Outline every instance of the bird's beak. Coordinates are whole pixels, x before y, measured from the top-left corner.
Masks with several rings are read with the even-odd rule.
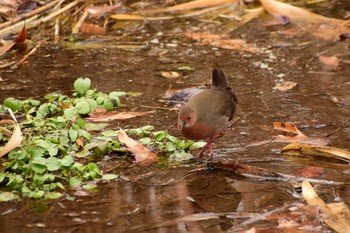
[[[185,121],[181,121],[180,127],[180,131],[182,131],[186,125],[186,122]]]

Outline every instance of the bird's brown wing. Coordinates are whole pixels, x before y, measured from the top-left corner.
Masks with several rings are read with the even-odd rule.
[[[229,117],[229,121],[231,121],[233,117],[235,112],[235,108],[238,102],[238,100],[235,94],[231,89],[232,88],[228,87],[226,88],[226,92],[229,98],[227,98],[228,100],[227,106],[230,106],[227,109],[227,114]]]

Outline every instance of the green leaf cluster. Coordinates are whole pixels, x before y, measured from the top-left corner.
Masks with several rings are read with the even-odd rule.
[[[87,123],[83,117],[93,111],[98,107],[110,110],[120,107],[120,97],[126,94],[125,92],[102,93],[90,88],[91,82],[89,78],[80,78],[75,81],[73,98],[57,93],[52,93],[45,96],[45,103],[33,99],[21,100],[10,98],[6,99],[0,107],[0,112],[6,112],[8,108],[14,111],[20,122],[20,127],[24,136],[21,146],[13,150],[6,156],[2,158],[2,168],[0,172],[0,183],[3,187],[0,192],[0,202],[17,199],[21,197],[40,198],[44,197],[49,199],[60,198],[64,193],[67,187],[74,189],[79,187],[90,189],[95,185],[90,185],[88,181],[100,179],[108,181],[119,178],[114,174],[106,174],[102,175],[100,169],[93,160],[114,151],[121,153],[129,153],[126,149],[121,146],[117,138],[118,130],[103,130],[109,125],[105,123]],[[169,160],[178,161],[188,160],[193,157],[187,151],[191,149],[196,149],[204,146],[203,142],[184,141],[177,138],[164,131],[154,131],[154,126],[145,126],[140,128],[125,130],[129,135],[137,139],[152,150],[164,155],[159,163],[169,165]],[[0,128],[0,145],[8,141],[11,134],[11,130]],[[89,158],[89,163],[86,158]]]
[[[2,193],[4,197],[2,200],[14,199],[20,196],[25,196],[35,198],[45,197],[47,198],[60,197],[64,191],[67,184],[74,188],[87,181],[102,178],[101,173],[98,167],[95,163],[89,163],[86,165],[77,162],[75,158],[82,152],[92,155],[96,154],[101,155],[111,151],[112,148],[107,148],[103,147],[106,143],[101,144],[96,142],[92,143],[92,136],[85,127],[86,123],[82,116],[93,111],[98,107],[111,110],[120,106],[119,94],[114,92],[107,94],[90,89],[91,80],[84,78],[78,78],[74,84],[75,90],[74,94],[75,98],[70,98],[65,95],[54,93],[45,96],[46,102],[42,103],[39,101],[30,99],[26,100],[20,100],[13,98],[6,98],[0,108],[0,112],[5,112],[9,108],[16,113],[20,121],[20,127],[24,135],[22,145],[9,153],[7,157],[3,158],[3,168],[0,174],[0,184],[11,191],[12,195],[0,191],[0,198]],[[0,135],[0,142],[8,142],[11,131],[3,129]]]

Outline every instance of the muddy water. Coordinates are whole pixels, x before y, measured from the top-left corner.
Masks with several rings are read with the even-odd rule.
[[[74,80],[81,76],[89,77],[94,87],[101,91],[108,92],[115,90],[142,92],[143,96],[124,99],[122,109],[142,111],[156,109],[154,115],[116,123],[124,127],[137,127],[152,123],[157,129],[165,129],[178,136],[175,125],[177,110],[163,98],[167,89],[204,85],[209,82],[212,68],[219,67],[228,75],[229,81],[239,100],[233,126],[215,145],[214,160],[245,163],[285,173],[292,173],[308,165],[323,167],[326,171],[320,178],[324,180],[349,182],[349,166],[315,159],[296,158],[281,155],[280,150],[285,143],[256,143],[272,138],[272,132],[266,129],[275,121],[295,122],[307,135],[322,136],[341,126],[341,130],[331,137],[331,145],[349,150],[350,128],[349,65],[342,63],[340,69],[335,71],[318,62],[318,54],[336,55],[349,61],[348,42],[324,42],[306,35],[290,36],[272,32],[283,28],[265,27],[257,20],[232,33],[232,37],[242,37],[268,52],[260,54],[253,54],[201,45],[181,35],[181,27],[172,27],[166,23],[155,23],[145,27],[143,32],[134,32],[143,48],[137,51],[128,51],[112,48],[81,50],[67,50],[49,45],[42,47],[25,65],[13,70],[3,70],[1,74],[3,80],[0,84],[0,100],[10,97],[25,98],[40,98],[47,92],[58,92],[70,94]],[[116,170],[124,178],[117,182],[99,185],[99,191],[87,197],[76,196],[72,193],[65,199],[53,201],[40,201],[26,200],[0,204],[0,232],[222,232],[248,229],[253,226],[271,226],[267,221],[243,222],[260,213],[282,209],[297,202],[304,203],[297,190],[298,183],[273,182],[244,178],[229,172],[207,170],[187,173],[205,164],[205,160],[198,160],[193,163],[167,169],[156,167],[142,168],[131,166]],[[342,200],[350,204],[350,191],[342,186],[322,186],[323,198],[327,201]],[[179,71],[183,76],[175,79],[167,79],[159,75],[160,71],[176,71],[177,66],[194,66],[195,71]],[[283,81],[297,82],[297,87],[287,91],[278,91],[274,87]],[[149,40],[156,38],[160,41],[152,45]],[[163,35],[157,34],[161,30]]]

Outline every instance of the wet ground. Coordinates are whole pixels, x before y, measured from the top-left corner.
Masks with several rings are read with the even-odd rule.
[[[343,126],[331,139],[331,145],[349,150],[350,130],[350,94],[349,41],[323,41],[308,35],[287,35],[276,32],[292,25],[265,27],[259,18],[229,34],[233,38],[243,38],[268,52],[259,54],[218,48],[200,44],[184,36],[182,32],[199,24],[196,20],[173,24],[168,22],[153,22],[123,35],[123,43],[135,42],[142,46],[131,51],[110,47],[97,49],[69,50],[48,44],[44,46],[23,65],[16,69],[1,71],[0,102],[8,97],[25,98],[40,98],[48,92],[60,92],[69,94],[75,79],[81,76],[89,77],[94,87],[101,91],[108,92],[115,90],[142,92],[143,96],[122,99],[122,109],[144,111],[152,109],[156,110],[155,114],[116,123],[126,128],[137,127],[152,123],[158,130],[165,129],[176,136],[180,136],[176,129],[177,110],[164,97],[166,90],[208,84],[212,68],[218,67],[224,70],[239,101],[233,125],[215,145],[214,161],[239,162],[286,173],[292,173],[308,165],[322,167],[326,169],[321,179],[349,183],[349,166],[321,160],[290,157],[281,155],[279,150],[286,144],[280,143],[270,143],[259,145],[255,142],[271,139],[273,133],[265,128],[271,128],[274,121],[293,122],[308,135],[321,136]],[[294,203],[304,203],[302,197],[295,195],[298,184],[291,182],[270,182],[240,177],[226,171],[208,171],[188,172],[204,164],[205,160],[199,158],[196,162],[166,169],[155,166],[144,168],[133,166],[116,171],[125,177],[116,183],[100,184],[99,191],[87,197],[71,196],[67,199],[52,201],[40,201],[26,200],[0,204],[0,232],[201,232],[222,232],[243,230],[255,226],[276,227],[270,221],[243,222],[257,214],[286,208]],[[346,186],[330,186],[322,185],[322,196],[327,202],[342,201],[350,205],[350,193]],[[339,69],[334,70],[321,63],[318,58],[319,54],[335,55],[348,63],[342,61]],[[175,79],[167,79],[159,75],[161,71],[176,71],[179,66],[193,66],[195,71],[177,71],[183,76]],[[284,81],[297,82],[297,87],[287,91],[275,90],[276,85]],[[216,25],[209,24],[203,28],[208,31],[220,32]],[[149,43],[154,39],[158,39],[158,43]],[[319,228],[320,233],[326,228]]]

